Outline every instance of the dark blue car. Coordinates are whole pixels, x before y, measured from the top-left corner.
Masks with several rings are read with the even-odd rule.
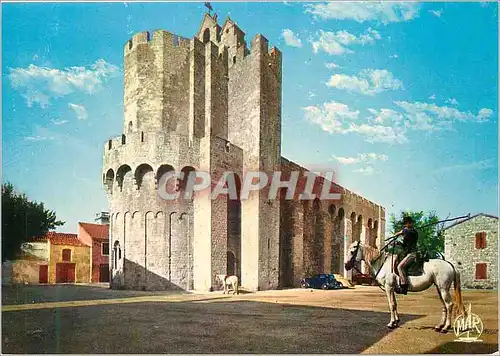
[[[334,278],[336,277],[332,274],[318,274],[308,278],[303,278],[301,281],[301,288],[307,288],[322,289],[326,290],[331,289],[340,289],[344,286]]]

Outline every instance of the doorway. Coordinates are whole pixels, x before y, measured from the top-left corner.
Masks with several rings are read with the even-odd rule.
[[[56,266],[56,283],[75,283],[75,263],[57,263]]]
[[[109,282],[109,264],[102,264],[100,265],[99,278],[99,282]]]

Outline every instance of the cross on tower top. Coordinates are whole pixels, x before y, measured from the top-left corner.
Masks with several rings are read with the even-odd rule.
[[[211,15],[211,11],[213,11],[213,9],[210,3],[211,2],[205,2],[204,6],[208,9],[209,13],[209,15]]]

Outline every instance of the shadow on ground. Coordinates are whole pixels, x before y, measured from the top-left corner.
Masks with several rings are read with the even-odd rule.
[[[483,342],[472,342],[468,343],[464,342],[448,342],[426,352],[428,354],[444,353],[453,354],[491,354],[498,351],[498,344],[494,344]]]
[[[7,353],[161,353],[222,353],[229,354],[252,353],[298,353],[302,354],[325,353],[359,353],[391,332],[386,327],[387,313],[278,304],[248,301],[201,301],[169,303],[165,302],[156,302],[91,306],[70,308],[31,310],[2,313],[2,352]],[[402,317],[403,323],[420,317],[407,315]]]
[[[152,295],[185,294],[190,294],[189,292],[169,291],[148,291],[126,290],[117,290],[101,285],[68,284],[50,285],[16,285],[2,286],[2,305],[12,305],[27,304],[49,302],[74,301],[100,299],[109,299],[135,297]]]

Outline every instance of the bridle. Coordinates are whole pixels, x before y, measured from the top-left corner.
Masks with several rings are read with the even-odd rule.
[[[358,254],[360,246],[360,241],[356,241],[359,243],[356,246],[355,250],[350,259],[348,262],[349,265],[353,267],[350,268],[352,268],[359,272],[359,273],[363,273],[356,267],[356,258]]]
[[[356,258],[358,254],[360,246],[360,241],[356,241],[359,243],[356,246],[355,250],[350,259],[348,262],[349,265],[353,267],[350,267],[355,270],[361,274],[363,274],[356,266]],[[385,263],[385,261],[388,257],[389,256],[385,255],[385,259],[384,261],[379,268],[373,278],[381,289],[384,290],[378,281],[376,280],[377,276]],[[378,260],[383,254],[381,253],[374,261],[374,262]],[[363,255],[360,261],[365,261],[364,257]],[[370,275],[372,274],[370,269]]]

